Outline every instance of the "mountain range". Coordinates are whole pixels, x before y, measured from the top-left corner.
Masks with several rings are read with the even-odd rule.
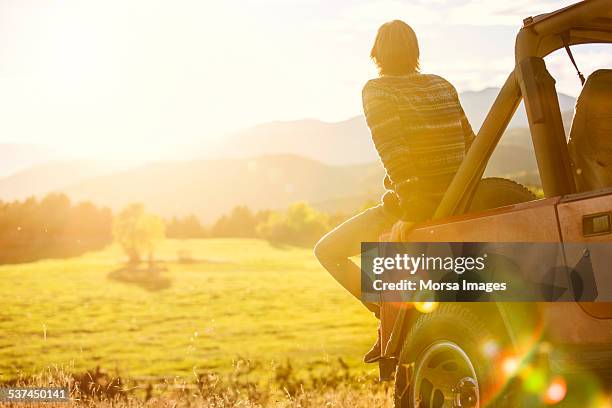
[[[74,200],[88,200],[117,209],[133,202],[144,202],[150,210],[167,217],[194,214],[207,223],[212,221],[236,206],[246,204],[253,210],[268,209],[283,209],[295,201],[306,201],[320,209],[330,211],[351,211],[362,206],[366,200],[379,197],[382,192],[383,171],[379,163],[371,163],[340,166],[333,166],[291,154],[261,156],[248,159],[222,159],[164,162],[152,163],[112,174],[91,178],[63,189]]]
[[[369,129],[363,116],[357,116],[341,122],[329,123],[313,119],[284,122],[280,121],[265,123],[227,135],[214,146],[207,146],[196,150],[203,156],[212,158],[227,157],[239,158],[250,157],[266,154],[279,154],[290,153],[303,156],[329,164],[342,165],[374,161],[378,158],[371,141]],[[475,132],[479,129],[498,93],[499,88],[488,88],[477,92],[470,91],[459,94],[465,112]],[[513,145],[531,149],[526,112],[522,102],[508,126],[508,133],[513,133],[511,138],[502,137],[501,143]],[[576,98],[560,93],[558,97],[566,130],[569,129]]]
[[[0,177],[6,177],[18,172],[40,164],[55,160],[65,160],[64,156],[50,148],[29,144],[13,144],[5,143],[0,145]]]
[[[193,213],[208,223],[235,206],[245,204],[254,209],[281,209],[296,201],[306,201],[323,210],[350,212],[360,208],[365,201],[378,198],[382,192],[383,170],[369,136],[369,131],[362,115],[341,122],[330,123],[309,119],[261,124],[229,135],[218,144],[197,149],[199,158],[129,165],[95,160],[58,160],[52,152],[31,146],[0,145],[0,175],[13,173],[0,179],[0,200],[6,201],[45,194],[52,191],[63,191],[75,200],[85,200],[118,209],[131,202],[144,202],[149,209],[166,217]],[[489,163],[486,175],[504,175],[529,184],[538,184],[537,168],[523,110],[519,109]],[[498,91],[490,88],[479,92],[465,92],[460,95],[464,109],[474,128],[479,127]],[[560,95],[559,100],[568,126],[575,100],[567,95]]]

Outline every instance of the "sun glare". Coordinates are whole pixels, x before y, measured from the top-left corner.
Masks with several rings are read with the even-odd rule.
[[[437,308],[439,304],[438,302],[415,302],[414,305],[416,309],[420,312],[425,314],[430,313],[437,309]]]
[[[555,377],[551,382],[546,391],[544,398],[544,402],[550,405],[556,404],[560,402],[565,398],[567,391],[567,385],[565,381],[562,377]]]

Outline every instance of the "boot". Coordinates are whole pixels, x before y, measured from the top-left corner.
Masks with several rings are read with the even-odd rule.
[[[381,326],[379,322],[377,333],[377,339],[375,343],[369,351],[364,355],[363,359],[364,363],[372,363],[376,362],[382,358],[382,335]]]

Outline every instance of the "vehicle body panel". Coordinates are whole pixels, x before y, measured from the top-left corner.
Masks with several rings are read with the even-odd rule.
[[[585,251],[588,251],[589,262],[592,267],[599,296],[612,299],[612,265],[607,264],[608,254],[600,253],[608,249],[598,245],[587,245],[591,243],[599,243],[612,241],[612,234],[610,222],[612,218],[612,188],[601,191],[597,191],[573,195],[566,198],[559,203],[557,207],[563,242],[573,244],[564,246],[568,266],[577,265],[585,257]],[[584,311],[594,318],[612,318],[612,303],[605,302],[587,303],[582,302],[580,305]],[[594,222],[602,224],[594,230],[592,225],[587,225]],[[584,243],[584,245],[575,245],[575,243]]]
[[[574,244],[580,242],[608,242],[612,237],[611,233],[587,237],[583,236],[583,215],[607,213],[612,211],[612,188],[606,191],[586,194],[575,194],[564,199],[558,198],[543,199],[482,212],[452,217],[441,222],[432,222],[421,225],[409,235],[407,241],[420,242],[568,242]],[[612,344],[612,304],[604,302],[578,303],[561,302],[541,304],[538,308],[542,311],[545,324],[544,330],[551,340],[567,344]],[[411,306],[384,302],[381,315],[383,339],[386,343],[391,339],[394,328],[398,328],[397,319],[400,313],[410,313]],[[612,277],[610,273],[611,266],[602,264],[595,251],[592,257],[593,267],[601,294],[612,297],[612,282],[607,283]],[[571,245],[564,248],[566,258],[565,263],[570,266],[575,266],[589,245],[581,246]],[[397,347],[387,347],[389,355],[397,351]],[[402,321],[406,322],[407,316],[402,316]]]
[[[432,222],[424,224],[413,230],[406,240],[415,242],[561,242],[561,237],[557,224],[557,219],[555,207],[559,198],[549,198],[475,213],[452,217],[441,222]],[[381,323],[383,344],[388,344],[394,330],[405,323],[406,315],[411,308],[410,304],[383,303],[381,310]],[[387,347],[387,355],[397,353],[398,343]],[[533,228],[534,225],[541,225],[541,228]],[[401,321],[395,321],[401,317]]]

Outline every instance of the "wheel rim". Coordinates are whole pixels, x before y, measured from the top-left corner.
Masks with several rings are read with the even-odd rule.
[[[422,354],[415,365],[414,378],[411,394],[412,406],[420,408],[479,408],[479,387],[474,367],[467,354],[461,347],[454,343],[446,341],[441,341],[430,345]]]

